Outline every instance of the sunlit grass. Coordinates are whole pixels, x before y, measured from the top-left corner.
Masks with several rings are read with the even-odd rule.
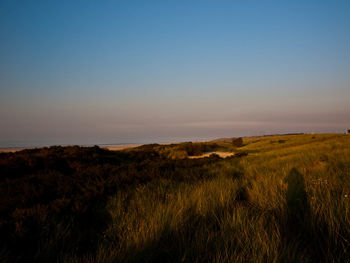
[[[350,232],[350,136],[329,134],[330,135],[297,135],[245,138],[245,145],[238,150],[254,153],[241,160],[240,164],[244,174],[240,176],[233,176],[234,172],[230,173],[232,164],[228,161],[222,166],[213,171],[217,176],[212,179],[190,184],[175,184],[170,181],[163,181],[138,187],[132,196],[119,194],[109,200],[108,210],[113,219],[95,256],[84,258],[83,261],[98,262],[266,262],[345,262],[349,260]],[[301,223],[292,226],[287,211],[286,194],[288,187],[286,178],[294,167],[303,175],[309,210]],[[224,148],[226,143],[221,143]]]

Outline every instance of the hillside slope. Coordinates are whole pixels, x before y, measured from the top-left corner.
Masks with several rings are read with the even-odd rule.
[[[1,245],[0,256],[2,262],[46,262],[50,261],[63,262],[346,262],[350,260],[350,136],[337,134],[267,136],[244,138],[242,147],[233,147],[229,140],[194,144],[189,143],[169,145],[147,145],[118,152],[114,152],[94,147],[55,147],[0,154],[0,217]],[[223,159],[216,156],[191,160],[186,157],[217,150],[243,154]]]

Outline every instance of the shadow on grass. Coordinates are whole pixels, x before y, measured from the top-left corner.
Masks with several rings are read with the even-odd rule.
[[[249,242],[243,243],[240,234],[230,225],[225,223],[231,210],[244,208],[245,218],[253,220],[266,211],[253,211],[258,208],[249,206],[249,198],[245,185],[242,185],[224,206],[219,205],[205,214],[199,214],[193,206],[184,212],[183,222],[177,226],[166,225],[160,231],[159,235],[143,244],[132,247],[127,247],[123,253],[109,262],[211,262],[215,261],[224,262],[349,262],[340,245],[333,242],[334,238],[332,231],[328,229],[326,224],[319,221],[315,222],[315,216],[312,211],[306,190],[304,176],[295,168],[290,171],[286,179],[288,186],[286,194],[286,210],[271,215],[277,220],[280,234],[280,246],[276,245],[277,255],[273,253],[269,254],[269,250],[259,251],[260,247],[256,247],[258,257],[260,252],[263,257],[259,260],[252,254],[247,254]],[[259,237],[258,233],[254,232],[246,236]],[[250,229],[247,224],[247,231]]]
[[[342,255],[335,255],[334,252],[337,248],[336,246],[332,248],[331,241],[332,239],[327,227],[325,224],[318,222],[312,222],[316,219],[311,209],[306,190],[304,176],[294,167],[290,172],[286,179],[288,186],[286,194],[286,218],[282,218],[280,227],[281,239],[280,262],[333,262],[336,258],[341,259]]]
[[[123,256],[111,261],[112,262],[153,262],[157,263],[170,262],[213,262],[213,257],[222,251],[225,245],[229,243],[230,247],[235,247],[237,250],[241,244],[233,238],[228,243],[227,241],[233,234],[232,230],[227,232],[224,230],[228,230],[222,224],[222,220],[228,212],[236,208],[244,201],[236,200],[237,196],[234,195],[227,205],[214,208],[211,212],[203,214],[197,212],[195,207],[188,208],[184,213],[183,222],[177,227],[166,225],[161,231],[159,237],[147,242],[140,247],[129,247]]]
[[[281,244],[279,262],[308,262],[308,258],[310,257],[309,252],[308,233],[310,229],[311,212],[305,187],[305,183],[303,175],[295,168],[293,168],[285,180],[288,186],[285,198],[286,198],[286,212],[284,215],[280,215],[280,222]]]
[[[249,203],[246,188],[243,186],[238,189],[236,193],[228,203],[233,204],[228,207],[218,207],[210,213],[203,215],[199,215],[195,210],[189,209],[186,213],[187,215],[181,227],[175,229],[169,226],[163,229],[158,239],[152,240],[140,247],[131,248],[124,254],[125,258],[118,260],[125,262],[212,262],[216,255],[229,252],[223,256],[223,262],[230,262],[231,257],[236,253],[246,253],[248,244],[240,242],[240,237],[231,229],[227,229],[221,224],[225,216],[225,212],[237,209],[237,206],[245,207],[249,213],[261,213],[262,211],[252,211],[253,207],[246,207]],[[276,215],[280,223],[281,243],[278,258],[272,258],[267,255],[264,262],[285,262],[322,262],[322,253],[317,254],[318,248],[312,239],[317,237],[312,237],[311,216],[311,212],[305,187],[304,176],[293,168],[287,178],[288,188],[286,195],[286,201],[287,205],[285,213]],[[247,255],[246,262],[254,262],[252,258]]]
[[[311,212],[305,187],[305,182],[303,176],[297,169],[293,168],[290,173],[286,179],[287,183],[288,183],[288,187],[286,195],[287,211],[287,223],[289,227],[293,232],[297,234],[294,230],[305,230],[304,227],[309,228],[310,218]]]

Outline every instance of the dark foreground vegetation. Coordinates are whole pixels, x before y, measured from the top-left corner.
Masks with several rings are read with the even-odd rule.
[[[106,207],[108,198],[121,192],[131,195],[136,186],[159,180],[170,180],[175,184],[179,182],[192,182],[203,179],[208,179],[214,175],[210,170],[214,167],[220,165],[220,160],[216,157],[195,160],[187,159],[171,160],[161,155],[153,149],[159,145],[146,145],[132,151],[120,151],[114,152],[96,147],[54,147],[30,150],[25,150],[15,153],[0,153],[0,190],[1,194],[0,207],[1,218],[0,225],[0,233],[2,244],[2,256],[13,262],[17,260],[21,262],[35,261],[48,262],[57,260],[58,256],[69,254],[81,256],[91,253],[95,250],[98,242],[102,237],[111,219]],[[202,154],[202,148],[200,144],[184,143],[185,144],[167,146],[169,153],[175,146],[190,155]],[[239,170],[231,176],[239,176]]]
[[[350,162],[349,135],[289,135],[285,136],[247,138],[228,142],[189,143],[169,145],[146,145],[138,148],[115,152],[95,147],[54,147],[21,151],[14,153],[0,153],[0,262],[7,262],[333,262],[346,262],[350,260]],[[216,150],[237,152],[235,156],[223,159],[215,155],[199,159],[190,159],[186,157]]]

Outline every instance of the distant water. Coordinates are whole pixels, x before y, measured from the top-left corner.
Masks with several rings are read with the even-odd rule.
[[[169,139],[163,138],[158,140],[154,139],[136,139],[132,141],[120,142],[116,139],[114,143],[113,140],[102,142],[98,142],[82,140],[39,140],[10,140],[6,141],[4,140],[0,140],[0,148],[31,148],[40,147],[59,146],[57,145],[63,146],[67,146],[76,145],[89,147],[95,145],[103,147],[114,146],[126,145],[139,144],[164,143],[172,143],[190,141],[196,142],[197,141],[205,141],[214,139],[216,138],[173,138]]]
[[[96,145],[102,147],[115,146],[126,145],[139,144],[143,144],[138,142],[132,143],[80,143],[79,142],[75,143],[60,142],[56,142],[30,141],[0,141],[0,148],[29,148],[40,147],[61,146],[67,146],[76,145],[88,147],[94,146]]]

